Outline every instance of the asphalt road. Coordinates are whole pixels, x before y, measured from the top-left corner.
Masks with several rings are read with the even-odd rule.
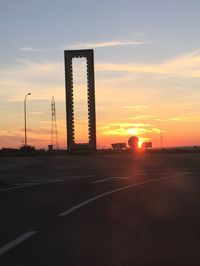
[[[167,154],[111,155],[66,156],[42,157],[0,158],[0,265],[20,266],[35,265],[43,266],[58,265],[101,265],[200,265],[200,254],[199,250],[200,242],[200,154]]]

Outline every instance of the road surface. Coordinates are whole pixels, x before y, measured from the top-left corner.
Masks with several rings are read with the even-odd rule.
[[[199,154],[192,153],[178,154],[140,154],[136,155],[124,154],[109,155],[67,156],[1,158],[0,167],[0,265],[31,266],[60,265],[100,265],[200,265],[200,254],[199,250],[200,242],[200,161]]]

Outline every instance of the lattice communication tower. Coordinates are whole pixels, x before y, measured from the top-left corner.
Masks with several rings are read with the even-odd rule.
[[[58,136],[57,124],[56,117],[56,108],[55,101],[54,97],[52,97],[51,106],[51,143],[52,147],[56,146],[56,149],[59,149]]]

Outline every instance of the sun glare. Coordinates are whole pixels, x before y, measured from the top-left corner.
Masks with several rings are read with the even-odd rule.
[[[142,141],[140,139],[138,143],[138,148],[141,148],[142,146]]]
[[[131,128],[127,129],[127,132],[130,134],[134,135],[138,135],[138,130],[135,128]]]

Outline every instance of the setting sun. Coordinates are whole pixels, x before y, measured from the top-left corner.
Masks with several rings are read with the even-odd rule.
[[[128,129],[127,130],[127,131],[129,134],[138,135],[138,131],[137,128],[130,128]]]

